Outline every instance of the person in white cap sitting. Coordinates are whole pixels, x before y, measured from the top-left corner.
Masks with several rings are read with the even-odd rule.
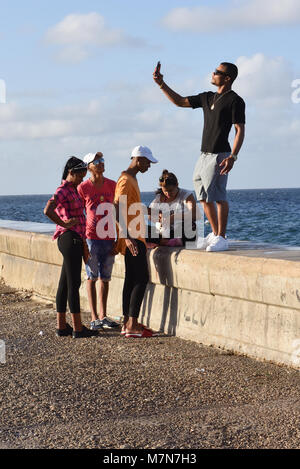
[[[115,205],[117,218],[118,238],[116,245],[116,252],[125,256],[125,277],[122,300],[124,321],[123,329],[121,333],[127,338],[133,338],[152,337],[154,332],[138,322],[140,310],[149,278],[148,266],[146,254],[147,250],[145,238],[146,231],[143,206],[142,207],[140,192],[137,180],[137,174],[147,172],[152,163],[158,163],[157,159],[154,158],[150,149],[144,146],[136,146],[133,150],[131,156],[131,163],[127,170],[123,172],[117,182],[115,193]]]
[[[105,226],[101,221],[104,215],[103,210],[99,210],[101,204],[110,204],[113,208],[114,195],[116,182],[103,176],[105,165],[103,154],[99,152],[87,154],[84,159],[90,173],[90,178],[80,184],[78,188],[78,192],[84,202],[86,214],[86,240],[89,248],[90,256],[86,266],[87,278],[87,290],[91,314],[90,330],[113,329],[121,326],[116,322],[112,321],[107,315],[107,302],[112,270],[114,262],[114,256],[112,252],[115,240],[115,235],[113,214],[111,210],[111,220],[106,231]],[[98,295],[99,307],[99,316],[97,310],[97,299],[96,282],[99,278],[99,291]]]

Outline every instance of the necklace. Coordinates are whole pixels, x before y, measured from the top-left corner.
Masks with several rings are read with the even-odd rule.
[[[229,90],[219,96],[216,100],[215,98],[217,97],[215,96],[219,94],[217,93],[216,92],[213,99],[213,103],[210,108],[212,110],[214,110],[215,106],[216,103],[224,96],[231,91],[233,90]]]

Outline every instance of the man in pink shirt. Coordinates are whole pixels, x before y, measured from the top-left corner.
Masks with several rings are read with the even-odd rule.
[[[86,270],[88,278],[87,285],[87,289],[92,318],[90,327],[92,330],[103,329],[114,329],[120,325],[107,317],[107,302],[109,287],[114,260],[114,256],[112,252],[115,241],[114,222],[108,217],[112,216],[112,212],[114,197],[116,182],[102,176],[105,170],[103,154],[99,152],[95,154],[89,153],[84,158],[84,162],[88,165],[88,169],[90,173],[90,178],[79,185],[78,192],[83,200],[85,205],[86,217],[86,238],[90,253],[90,257],[86,265]],[[96,282],[99,277],[99,317],[97,311],[97,301]]]

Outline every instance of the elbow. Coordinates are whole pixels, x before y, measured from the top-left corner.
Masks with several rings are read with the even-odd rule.
[[[189,105],[189,103],[188,98],[184,97],[177,95],[179,96],[176,96],[174,100],[173,99],[174,104],[178,107],[188,107]]]
[[[51,209],[51,204],[52,203],[48,202],[45,207],[43,211],[44,215],[48,217],[49,217]]]
[[[186,102],[185,98],[182,98],[180,99],[175,103],[177,107],[184,108],[182,107],[186,107]]]

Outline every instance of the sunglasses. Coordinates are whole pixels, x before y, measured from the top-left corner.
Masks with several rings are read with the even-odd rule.
[[[104,163],[104,161],[105,161],[103,157],[101,158],[100,158],[91,162],[95,165],[99,165],[100,163]]]
[[[160,183],[165,183],[165,185],[176,185],[177,183],[177,181],[173,178],[169,176],[165,177],[160,177],[159,180]]]
[[[228,73],[226,73],[220,70],[216,69],[213,73],[215,75],[225,76],[229,76]]]

